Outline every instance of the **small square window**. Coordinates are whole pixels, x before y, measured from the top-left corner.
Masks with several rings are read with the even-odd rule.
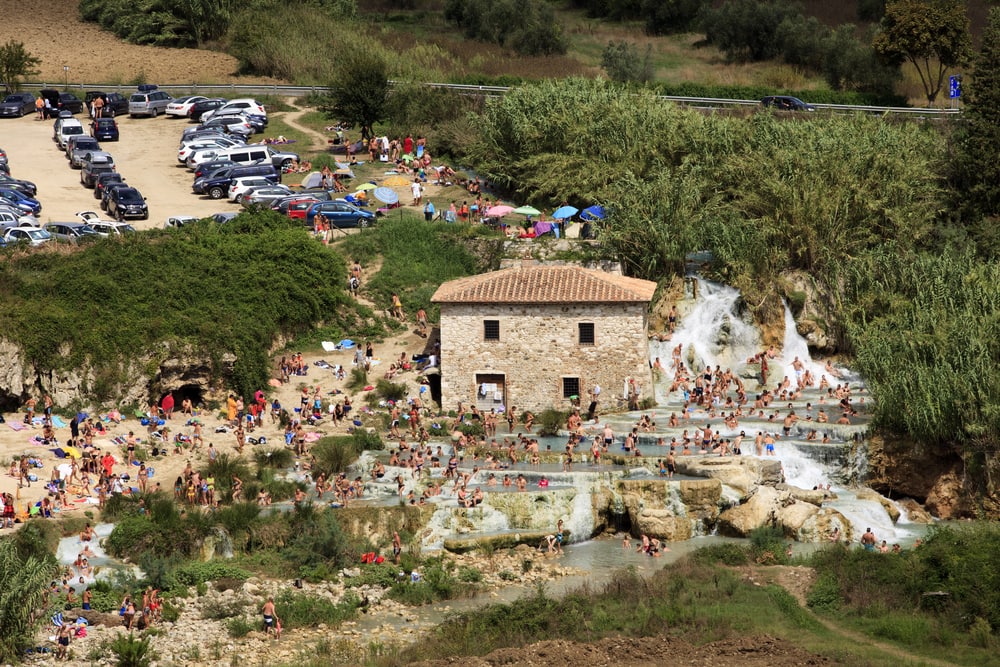
[[[578,398],[580,395],[580,381],[578,377],[565,377],[562,379],[563,389],[563,398],[568,399],[574,397]]]
[[[484,340],[491,341],[500,341],[500,324],[498,320],[484,320]]]
[[[594,323],[585,323],[581,322],[578,326],[579,332],[579,345],[595,345],[595,327]]]

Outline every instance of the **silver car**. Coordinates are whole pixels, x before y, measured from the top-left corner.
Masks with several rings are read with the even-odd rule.
[[[166,92],[160,91],[152,91],[150,92],[137,92],[132,94],[129,99],[129,115],[133,117],[138,116],[145,116],[156,117],[160,112],[165,112],[167,107],[173,100]]]

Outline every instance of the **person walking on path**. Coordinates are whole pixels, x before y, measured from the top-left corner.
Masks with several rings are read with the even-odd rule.
[[[268,598],[262,608],[262,612],[264,629],[266,635],[273,634],[277,640],[278,634],[277,626],[279,622],[276,613],[275,604],[272,596]]]

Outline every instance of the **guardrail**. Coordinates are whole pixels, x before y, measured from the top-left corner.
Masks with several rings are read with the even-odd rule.
[[[264,85],[258,84],[196,84],[184,85],[170,84],[159,86],[161,90],[177,95],[193,94],[232,97],[266,95],[278,97],[302,97],[315,94],[328,94],[331,88],[320,86]],[[822,104],[814,104],[816,109],[837,113],[858,112],[916,117],[928,117],[945,118],[961,115],[961,108],[933,108]],[[699,108],[714,109],[755,106],[759,105],[759,100],[712,98],[677,96],[659,96],[663,100]],[[88,83],[36,83],[24,83],[25,89],[58,88],[72,92],[85,92],[89,90],[98,90],[109,92],[127,93],[135,90],[135,85]],[[462,94],[492,97],[500,96],[509,91],[510,87],[463,84],[430,83],[421,84],[430,87],[451,90]],[[390,81],[391,85],[401,85],[402,82]]]

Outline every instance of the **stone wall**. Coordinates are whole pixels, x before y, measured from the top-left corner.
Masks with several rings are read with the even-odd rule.
[[[604,409],[616,408],[623,393],[623,383],[629,378],[635,378],[642,396],[652,396],[652,384],[648,356],[646,303],[525,305],[521,304],[446,304],[441,304],[441,371],[443,408],[453,410],[459,401],[469,404],[477,400],[477,374],[503,374],[506,378],[505,406],[518,406],[519,411],[551,408],[568,409],[571,401],[563,396],[563,377],[579,377],[581,404],[586,409],[589,390],[598,384],[602,387],[601,402]],[[594,323],[595,345],[579,345],[577,325],[582,322]],[[484,340],[484,320],[499,320],[500,340]]]

